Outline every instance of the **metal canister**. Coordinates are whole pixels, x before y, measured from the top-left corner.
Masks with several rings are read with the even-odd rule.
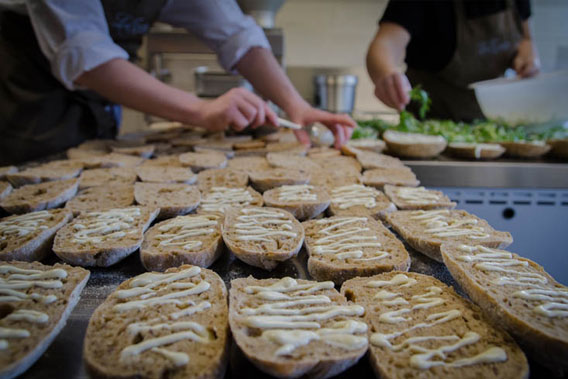
[[[324,74],[314,76],[315,92],[315,104],[318,108],[332,112],[339,113],[352,113],[354,108],[356,88],[359,78],[355,75],[328,75]]]

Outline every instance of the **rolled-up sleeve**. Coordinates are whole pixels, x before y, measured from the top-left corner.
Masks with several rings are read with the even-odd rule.
[[[235,0],[169,0],[160,14],[160,21],[176,26],[182,27],[195,34],[205,42],[207,46],[216,52],[221,66],[231,72],[234,67],[247,52],[253,47],[271,48],[263,31],[250,16],[244,15]]]
[[[85,72],[116,58],[128,59],[128,53],[114,42],[110,36],[103,9],[99,0],[46,0],[40,1],[30,0],[26,2],[29,16],[42,51],[50,63],[53,75],[70,91],[78,88],[73,82]]]

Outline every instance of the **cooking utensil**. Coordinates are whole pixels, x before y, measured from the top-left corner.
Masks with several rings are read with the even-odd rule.
[[[474,89],[479,104],[484,115],[491,119],[500,119],[512,125],[524,124],[525,125],[561,123],[568,120],[568,70],[550,73],[544,73],[532,78],[523,79],[517,78],[502,78],[474,83],[469,86]]]
[[[278,120],[279,126],[292,129],[299,130],[303,128],[300,124],[294,123],[290,121],[279,117]]]
[[[315,75],[314,80],[316,91],[316,97],[315,101],[316,107],[332,112],[341,113],[352,113],[354,107],[356,86],[358,82],[358,77],[355,75]]]
[[[324,125],[318,122],[302,127],[301,125],[282,118],[278,118],[279,125],[282,127],[298,130],[302,129],[306,130],[310,138],[312,145],[317,146],[329,146],[333,145],[334,141],[334,137],[332,132]]]

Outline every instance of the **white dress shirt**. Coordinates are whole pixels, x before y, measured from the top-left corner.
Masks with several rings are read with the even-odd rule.
[[[53,75],[69,90],[78,89],[73,82],[83,73],[113,59],[119,58],[128,59],[128,53],[114,42],[110,35],[102,4],[95,0],[0,0],[0,9],[8,9],[29,16],[41,49],[50,63]],[[262,29],[249,16],[245,16],[234,0],[167,0],[157,20],[178,27],[182,27],[196,35],[218,54],[219,64],[228,71],[232,71],[234,67],[250,48],[256,46],[271,49]]]

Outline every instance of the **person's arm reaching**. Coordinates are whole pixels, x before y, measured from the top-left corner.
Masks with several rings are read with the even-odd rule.
[[[517,53],[513,61],[513,68],[520,77],[528,77],[536,75],[540,70],[540,62],[537,50],[533,43],[528,19],[522,22],[523,33],[523,37],[517,48]]]
[[[388,22],[382,22],[376,35],[369,47],[366,60],[367,69],[372,80],[375,85],[375,94],[378,99],[388,106],[401,111],[410,102],[409,93],[411,87],[407,77],[400,71],[399,67],[403,64],[407,45],[410,40],[410,34],[406,29],[396,23]]]

